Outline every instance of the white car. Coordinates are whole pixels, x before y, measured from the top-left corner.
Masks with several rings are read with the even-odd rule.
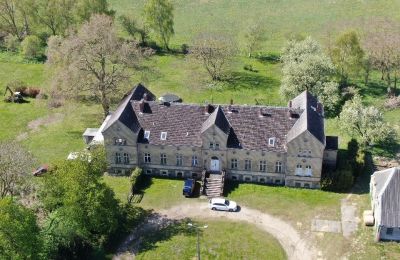
[[[213,199],[209,200],[209,208],[213,210],[220,210],[232,212],[237,211],[237,203],[233,201],[230,201],[226,199],[222,198],[211,198]]]

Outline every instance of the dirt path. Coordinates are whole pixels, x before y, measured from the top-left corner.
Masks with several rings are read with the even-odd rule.
[[[244,221],[257,226],[259,228],[269,233],[277,239],[285,251],[288,259],[302,259],[306,260],[311,259],[318,259],[316,249],[311,247],[310,243],[307,238],[301,237],[299,233],[289,224],[277,218],[265,213],[250,208],[242,207],[239,212],[232,213],[228,212],[216,212],[208,209],[207,203],[193,203],[191,204],[183,204],[166,210],[162,210],[158,212],[165,219],[169,219],[171,220],[189,218],[212,219],[228,219],[232,221]],[[137,234],[143,232],[141,231],[147,232],[155,227],[155,223],[159,223],[161,225],[165,224],[165,221],[159,220],[155,221],[151,220],[132,233],[118,251],[120,253],[113,259],[128,259],[133,257],[139,246],[137,241],[141,239]],[[127,246],[130,244],[134,246]]]

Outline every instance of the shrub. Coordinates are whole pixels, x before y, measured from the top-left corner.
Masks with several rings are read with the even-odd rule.
[[[387,109],[392,110],[400,107],[400,96],[396,96],[398,97],[392,97],[386,100],[384,104],[384,107]]]
[[[44,53],[42,48],[40,39],[37,36],[33,35],[29,35],[31,36],[27,36],[21,43],[22,51],[23,56],[27,59],[38,59],[42,57]]]
[[[354,180],[353,173],[352,173],[350,165],[349,165],[344,169],[338,170],[335,172],[330,172],[328,177],[325,177],[321,179],[321,189],[324,190],[328,191],[341,192],[348,191],[353,186]]]
[[[5,48],[6,46],[7,51],[17,52],[20,46],[20,42],[17,37],[10,34],[6,36],[4,40]]]

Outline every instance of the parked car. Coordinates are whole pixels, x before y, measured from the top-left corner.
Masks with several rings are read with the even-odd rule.
[[[47,165],[43,165],[34,170],[32,174],[35,176],[40,176],[47,172],[48,171],[48,167]]]
[[[213,198],[209,200],[209,208],[213,210],[220,210],[232,212],[237,211],[237,203],[233,201],[230,201],[226,199],[222,198]]]
[[[184,181],[183,194],[186,197],[191,197],[193,194],[195,186],[195,182],[196,183],[194,179],[187,179]]]

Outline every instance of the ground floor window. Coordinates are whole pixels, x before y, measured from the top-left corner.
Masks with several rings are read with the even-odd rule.
[[[168,175],[168,171],[164,170],[163,169],[160,173],[162,174],[160,175],[167,176]]]
[[[251,177],[246,176],[245,179],[245,181],[249,181],[247,182],[251,181]]]
[[[151,169],[147,169],[146,172],[146,174],[152,174],[152,170]]]
[[[387,228],[386,233],[388,235],[393,235],[393,228]]]
[[[198,176],[198,174],[196,173],[192,173],[192,178],[197,178]]]
[[[295,187],[301,187],[301,183],[297,182],[295,182]]]
[[[232,176],[231,179],[233,180],[237,180],[237,176]]]
[[[276,179],[275,182],[275,184],[280,184],[282,182],[278,179]]]
[[[181,172],[177,172],[176,176],[179,178],[182,178],[183,177],[183,173]]]
[[[261,183],[265,183],[265,179],[264,178],[260,178],[259,181]]]
[[[304,183],[304,188],[310,188],[310,184],[308,183]]]

